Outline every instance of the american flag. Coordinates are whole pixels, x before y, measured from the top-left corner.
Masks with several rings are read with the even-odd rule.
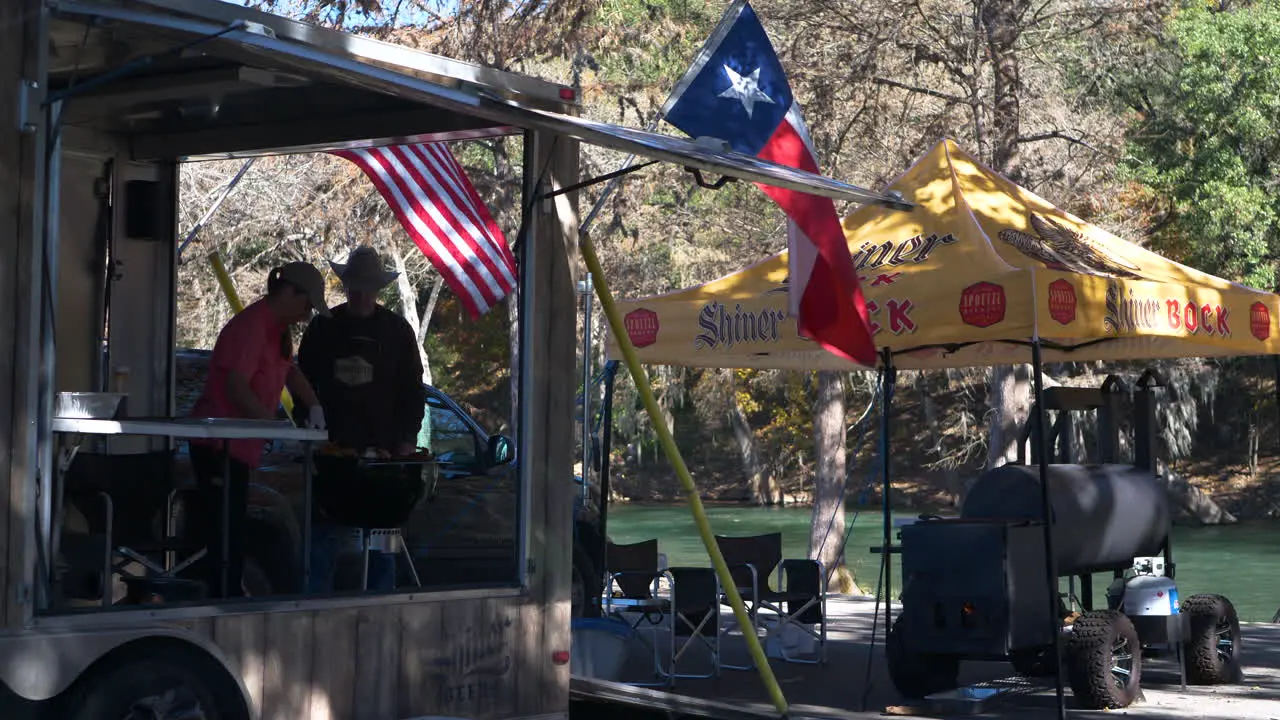
[[[813,173],[819,172],[812,144],[784,71],[756,14],[745,0],[737,0],[731,4],[685,76],[679,82],[662,109],[665,120],[691,136],[719,138],[740,152]],[[756,183],[788,216],[790,306],[800,334],[817,342],[829,352],[867,366],[875,366],[877,357],[866,305],[839,218],[830,198]]]
[[[516,286],[516,263],[501,231],[448,147],[442,143],[420,143],[331,152],[358,166],[373,183],[392,210],[405,230],[458,297],[474,320],[504,299]]]

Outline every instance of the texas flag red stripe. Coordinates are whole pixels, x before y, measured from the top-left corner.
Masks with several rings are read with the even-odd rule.
[[[846,359],[866,365],[874,365],[876,361],[875,345],[870,334],[869,316],[851,256],[832,199],[757,183],[760,188],[777,203],[800,232],[796,240],[812,244],[819,253],[802,291],[798,327],[801,334],[816,341],[825,349]],[[788,120],[780,123],[768,142],[758,153],[759,158],[815,173],[819,172],[816,162],[800,133]]]

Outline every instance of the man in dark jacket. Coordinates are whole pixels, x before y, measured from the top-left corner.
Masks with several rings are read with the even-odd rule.
[[[335,274],[342,280],[348,301],[331,309],[332,317],[313,320],[302,337],[297,364],[318,395],[326,417],[330,442],[362,452],[373,450],[396,455],[413,453],[425,412],[423,372],[417,336],[404,318],[378,303],[378,293],[399,275],[384,269],[377,251],[364,245],[352,251],[346,264],[330,263]],[[317,523],[312,555],[312,592],[331,590],[336,553],[344,535],[351,531],[322,521]],[[394,585],[395,555],[373,552],[370,557],[369,588],[390,590]]]

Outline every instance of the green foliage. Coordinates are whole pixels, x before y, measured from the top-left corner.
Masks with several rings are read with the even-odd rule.
[[[638,83],[668,88],[687,70],[692,59],[723,11],[723,3],[703,0],[603,0],[596,13],[596,22],[602,35],[599,60],[601,78],[607,82],[633,85]]]
[[[1276,160],[1280,145],[1280,6],[1277,0],[1267,0],[1224,12],[1194,5],[1173,15],[1167,26],[1170,42],[1165,63],[1169,69],[1165,73],[1137,72],[1117,89],[1141,115],[1129,134],[1127,176],[1162,196],[1166,216],[1153,233],[1156,248],[1190,264],[1260,288],[1275,287],[1275,254],[1280,245],[1280,189],[1276,184]]]

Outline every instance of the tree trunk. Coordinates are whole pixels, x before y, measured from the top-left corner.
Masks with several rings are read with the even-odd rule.
[[[925,371],[917,374],[917,388],[922,398],[924,419],[932,446],[931,453],[943,469],[945,485],[952,507],[958,507],[963,494],[963,488],[959,480],[958,472],[953,464],[947,461],[936,401],[930,385],[931,374]]]
[[[980,5],[980,17],[993,74],[993,90],[990,134],[992,169],[1017,182],[1020,169],[1018,136],[1020,132],[1020,75],[1016,45],[1020,35],[1019,0],[988,0]],[[1018,432],[1026,421],[1031,403],[1030,367],[1026,365],[993,367],[991,378],[989,440],[987,467],[992,468],[1015,459]]]
[[[990,418],[987,470],[1016,460],[1020,432],[1028,419],[1031,403],[1030,366],[1026,365],[992,367],[990,389],[990,403],[992,410]]]
[[[1019,63],[1016,47],[1020,34],[1019,16],[1020,10],[1018,0],[988,0],[981,5],[981,20],[986,40],[988,55],[993,71],[993,87],[991,132],[993,169],[1015,180],[1019,172],[1020,95],[1021,89]]]
[[[1237,518],[1217,504],[1209,495],[1193,485],[1170,468],[1165,465],[1162,469],[1169,498],[1198,522],[1205,525],[1232,524],[1237,523]]]
[[[843,565],[842,543],[845,531],[845,517],[843,497],[846,475],[845,412],[845,389],[844,374],[837,371],[822,371],[817,374],[818,390],[814,411],[814,434],[816,458],[813,511],[811,526],[809,557],[820,561],[832,576],[832,586],[839,592],[851,592],[852,576]]]
[[[437,276],[429,296],[427,304],[422,313],[417,334],[419,344],[423,349],[424,382],[428,384],[434,384],[432,371],[425,352],[425,342],[444,281],[443,276]]]
[[[732,369],[724,369],[725,379],[729,392],[729,417],[735,441],[751,495],[752,502],[758,505],[773,505],[774,499],[768,486],[768,479],[760,461],[756,440],[748,419],[740,404]]]
[[[520,290],[518,284],[509,294],[505,300],[508,316],[508,330],[510,353],[510,416],[509,420],[510,434],[511,438],[518,438],[519,419],[520,415],[519,396],[520,330],[519,318]]]
[[[423,341],[425,337],[424,317],[419,316],[417,309],[417,293],[409,277],[404,256],[399,247],[393,242],[391,246],[392,255],[397,273],[396,283],[401,302],[401,314],[408,322],[418,340],[417,345],[423,369],[423,383],[432,384],[430,365]]]

